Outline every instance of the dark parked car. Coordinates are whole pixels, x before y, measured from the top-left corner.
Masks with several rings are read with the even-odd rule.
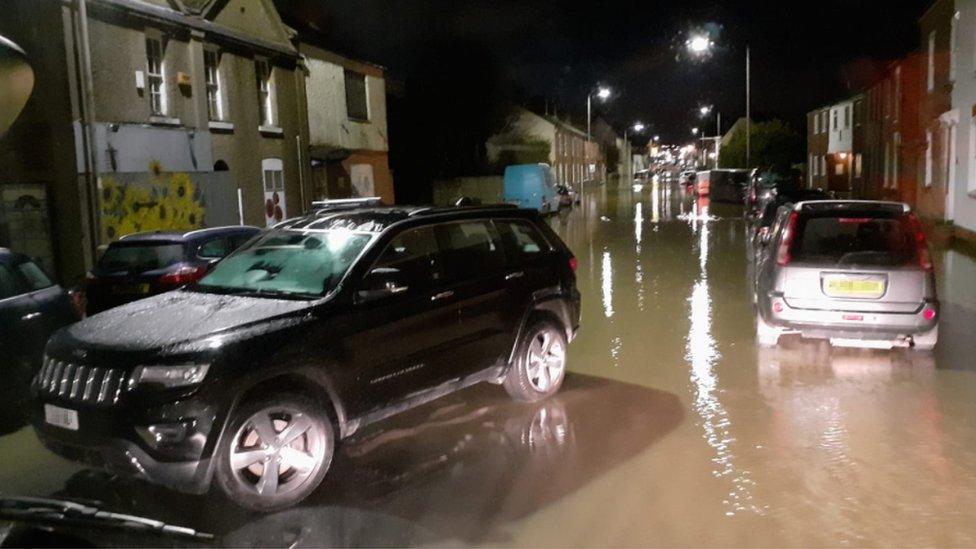
[[[754,219],[762,213],[764,205],[774,196],[779,193],[799,191],[803,189],[802,180],[802,174],[797,170],[767,169],[753,170],[745,192],[744,203],[746,219]]]
[[[213,265],[260,232],[258,228],[246,225],[203,229],[184,233],[174,232],[151,232],[128,235],[109,245],[87,277],[86,285],[87,313],[92,315],[120,305],[172,290],[197,281],[206,274]]]
[[[79,316],[68,293],[27,256],[0,247],[0,375],[4,379],[0,386],[0,406],[3,413],[0,422],[24,422],[25,416],[20,412],[27,400],[29,381],[41,364],[45,344],[49,336],[58,329],[78,320]]]
[[[536,401],[556,393],[564,379],[567,346],[578,330],[581,302],[575,279],[576,258],[536,212],[499,206],[436,209],[368,209],[295,219],[251,241],[219,264],[196,285],[126,305],[87,319],[54,335],[47,346],[45,365],[34,381],[33,421],[41,441],[56,454],[186,491],[202,493],[215,481],[225,495],[247,509],[270,510],[300,502],[320,484],[329,469],[336,443],[365,425],[482,381],[500,384],[517,400]]]

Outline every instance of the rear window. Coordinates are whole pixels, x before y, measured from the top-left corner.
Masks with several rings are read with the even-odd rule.
[[[139,243],[118,243],[110,245],[98,263],[99,269],[105,271],[145,272],[162,269],[183,261],[184,252],[183,245],[179,243],[163,242],[141,242]]]
[[[844,211],[801,215],[797,223],[791,254],[794,261],[809,262],[840,266],[901,266],[917,261],[917,251],[914,230],[907,215],[897,213]]]

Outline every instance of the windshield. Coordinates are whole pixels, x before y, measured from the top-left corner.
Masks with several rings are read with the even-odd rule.
[[[914,262],[916,258],[916,248],[914,232],[907,216],[900,214],[888,214],[876,212],[863,212],[845,211],[803,216],[799,219],[791,255],[795,261],[844,266],[899,266]]]
[[[343,276],[372,238],[372,234],[354,232],[346,230],[331,230],[314,232],[280,231],[271,232],[259,238],[218,264],[211,273],[201,280],[197,288],[206,291],[261,294],[265,293],[312,297],[323,296],[334,289]]]
[[[117,243],[110,245],[98,263],[98,269],[107,272],[125,271],[130,272],[144,272],[162,269],[182,261],[184,254],[183,244],[168,242],[140,242],[138,243]]]

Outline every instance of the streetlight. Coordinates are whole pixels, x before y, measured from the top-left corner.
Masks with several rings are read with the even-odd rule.
[[[746,106],[746,165],[750,166],[751,148],[751,48],[747,44],[745,54],[746,59],[745,70]],[[690,36],[686,42],[686,46],[690,53],[699,57],[703,57],[710,51],[714,44],[707,34],[696,34]]]
[[[658,135],[654,135],[653,137],[653,141],[658,142],[660,141],[660,136]]]
[[[699,108],[699,112],[701,117],[707,117],[711,112],[713,108],[711,105],[704,105]]]
[[[713,43],[707,34],[692,35],[686,42],[686,45],[688,49],[693,55],[702,56],[709,52],[713,45]]]
[[[611,95],[611,90],[606,87],[600,87],[596,90],[590,92],[587,96],[587,135],[589,140],[591,136],[592,104],[591,106],[592,97],[595,95],[602,101],[606,101]]]
[[[695,127],[693,129],[692,127],[691,133],[696,136],[699,134],[699,128]]]

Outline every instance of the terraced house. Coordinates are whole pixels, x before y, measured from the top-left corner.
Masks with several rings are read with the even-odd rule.
[[[37,76],[35,91],[23,114],[0,144],[0,244],[40,257],[68,283],[78,280],[91,265],[98,246],[129,232],[194,228],[241,223],[264,226],[303,212],[311,199],[304,190],[309,177],[306,75],[290,29],[284,25],[270,0],[9,0],[0,21],[0,32],[25,48]]]

